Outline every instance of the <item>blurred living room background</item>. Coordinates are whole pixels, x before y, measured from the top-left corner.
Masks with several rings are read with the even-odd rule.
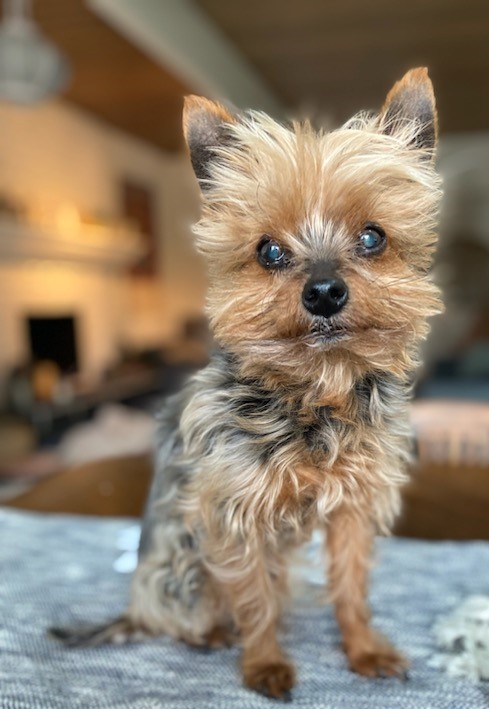
[[[150,476],[154,415],[162,398],[179,386],[187,374],[205,363],[210,342],[203,310],[207,276],[192,244],[191,225],[199,214],[199,193],[183,143],[181,117],[183,95],[195,93],[266,111],[279,119],[310,116],[319,124],[335,126],[361,108],[379,108],[389,87],[410,67],[427,65],[435,86],[440,116],[439,167],[444,178],[445,194],[435,275],[445,292],[446,313],[436,319],[426,348],[413,413],[419,459],[414,482],[406,491],[406,512],[397,531],[420,537],[489,538],[489,52],[489,5],[483,0],[412,0],[408,2],[345,0],[246,0],[3,0],[0,50],[0,501],[6,505],[42,511],[132,515],[141,513]]]

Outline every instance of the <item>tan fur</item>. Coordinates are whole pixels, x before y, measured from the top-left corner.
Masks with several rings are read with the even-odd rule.
[[[164,632],[193,644],[225,644],[237,630],[243,648],[242,671],[245,685],[276,698],[286,698],[295,681],[295,672],[277,640],[279,620],[287,593],[287,557],[290,550],[307,540],[315,526],[328,530],[329,584],[351,669],[366,675],[403,674],[407,663],[387,642],[372,631],[366,599],[370,552],[375,532],[388,533],[397,514],[410,450],[408,406],[419,344],[428,332],[427,318],[440,310],[439,294],[428,275],[435,245],[440,183],[433,164],[437,120],[432,88],[425,70],[414,70],[393,88],[379,116],[360,115],[330,134],[315,130],[307,123],[285,127],[259,112],[235,113],[206,99],[187,98],[184,125],[193,165],[203,192],[202,218],[195,228],[198,248],[207,259],[210,283],[207,310],[219,349],[207,367],[193,377],[184,391],[163,409],[153,488],[144,521],[140,560],[133,582],[131,603],[124,622],[116,621],[113,633]],[[312,315],[301,300],[305,284],[317,267],[330,269],[348,284],[349,297],[346,306],[331,316]],[[265,234],[287,250],[286,268],[268,270],[256,257]],[[374,256],[359,252],[359,234],[371,223],[380,225],[387,236],[386,248]],[[106,640],[109,632],[97,630],[89,638]]]
[[[229,123],[230,143],[214,149],[216,160],[210,164],[211,189],[205,194],[202,219],[196,227],[198,249],[209,259],[210,284],[208,311],[217,340],[238,358],[241,376],[258,379],[272,390],[280,390],[284,404],[294,405],[303,424],[322,406],[333,407],[339,426],[327,451],[313,452],[294,442],[264,464],[234,456],[224,447],[212,453],[188,489],[187,508],[193,521],[206,529],[205,550],[212,572],[226,588],[245,649],[243,664],[246,683],[257,688],[268,668],[268,691],[280,697],[277,675],[282,676],[284,658],[276,648],[275,629],[279,608],[278,593],[272,581],[284,534],[299,544],[319,521],[331,526],[328,544],[331,560],[330,586],[351,667],[367,675],[403,673],[406,661],[370,629],[366,600],[368,559],[375,530],[388,531],[399,508],[399,487],[404,481],[408,434],[407,398],[394,396],[389,417],[382,414],[380,402],[372,402],[378,420],[367,431],[358,420],[353,387],[359,376],[373,369],[388,372],[406,382],[417,363],[417,346],[427,333],[427,318],[440,310],[439,296],[428,274],[436,239],[436,218],[441,193],[430,153],[424,158],[411,146],[421,127],[414,119],[401,122],[389,135],[385,131],[389,107],[403,94],[427,83],[428,100],[434,96],[425,70],[414,70],[391,90],[379,118],[356,117],[349,125],[331,133],[316,133],[309,124],[295,124],[292,131],[260,113]],[[309,339],[310,320],[301,303],[305,269],[297,268],[288,274],[266,272],[256,261],[255,250],[261,235],[266,234],[291,250],[297,260],[335,260],[349,286],[352,299],[342,321],[349,336],[329,350]],[[389,235],[389,246],[381,258],[363,261],[352,257],[356,236],[367,222],[380,223]],[[202,416],[219,417],[205,393],[201,407],[198,396],[184,414],[181,426],[190,451]],[[277,422],[266,412],[236,424],[274,436]],[[223,465],[235,473],[223,476]],[[256,659],[249,662],[250,646]],[[283,680],[282,692],[291,687]]]
[[[370,612],[366,602],[369,561],[375,530],[369,515],[362,509],[356,510],[345,508],[339,508],[331,515],[327,543],[330,561],[329,582],[331,600],[335,603],[337,620],[342,633],[344,647],[352,669],[369,676],[402,674],[407,669],[407,662],[381,635],[372,630],[370,623]]]

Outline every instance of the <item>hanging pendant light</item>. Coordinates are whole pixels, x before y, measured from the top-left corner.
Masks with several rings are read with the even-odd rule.
[[[22,104],[33,104],[59,92],[67,83],[70,73],[68,63],[60,52],[43,35],[32,19],[30,0],[4,0],[4,18],[0,26],[0,99]]]

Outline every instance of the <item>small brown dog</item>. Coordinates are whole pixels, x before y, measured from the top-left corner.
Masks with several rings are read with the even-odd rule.
[[[330,564],[329,584],[351,669],[368,676],[404,675],[407,661],[382,637],[372,630],[366,598],[370,552],[376,531],[387,532],[399,509],[399,488],[404,483],[410,445],[408,403],[419,343],[428,333],[427,317],[440,310],[439,294],[428,276],[435,244],[440,182],[433,165],[437,128],[434,94],[426,69],[414,69],[392,88],[378,116],[360,114],[332,133],[317,132],[307,123],[284,127],[262,113],[234,113],[207,99],[191,97],[185,103],[184,127],[193,166],[203,192],[203,215],[195,230],[200,250],[208,260],[210,282],[208,313],[219,349],[209,363],[162,411],[154,482],[143,526],[139,565],[134,576],[130,606],[123,616],[107,626],[81,631],[55,631],[69,644],[119,642],[138,635],[165,633],[194,645],[223,645],[238,636],[243,648],[242,669],[245,685],[274,698],[287,698],[295,681],[294,669],[277,640],[277,627],[287,587],[287,553],[309,537],[314,527],[326,528]]]

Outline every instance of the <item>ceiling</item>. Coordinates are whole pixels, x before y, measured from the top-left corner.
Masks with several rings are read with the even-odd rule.
[[[327,114],[337,123],[361,108],[374,108],[380,105],[390,85],[412,66],[427,65],[434,80],[443,131],[489,130],[489,4],[488,0],[412,0],[408,2],[388,0],[246,0],[246,4],[227,0],[193,0],[234,44],[267,84],[276,97],[293,113],[318,115]],[[182,146],[181,123],[182,95],[189,92],[189,87],[126,40],[89,9],[83,0],[34,0],[34,13],[45,33],[69,58],[74,73],[64,97],[115,126],[167,151],[176,151]]]
[[[342,121],[361,108],[374,108],[380,105],[391,84],[412,66],[427,65],[434,82],[440,114],[440,126],[443,131],[489,130],[489,1],[482,0],[359,0],[246,0],[246,4],[227,0],[194,0],[246,56],[280,98],[288,105],[303,112],[318,110],[330,114],[336,121]]]
[[[171,74],[153,61],[111,28],[86,7],[83,0],[37,0],[33,3],[34,15],[44,32],[68,57],[72,68],[72,79],[63,96],[77,105],[94,113],[100,118],[165,150],[172,151],[179,149],[182,143],[181,124],[182,95],[189,92],[187,87]]]

